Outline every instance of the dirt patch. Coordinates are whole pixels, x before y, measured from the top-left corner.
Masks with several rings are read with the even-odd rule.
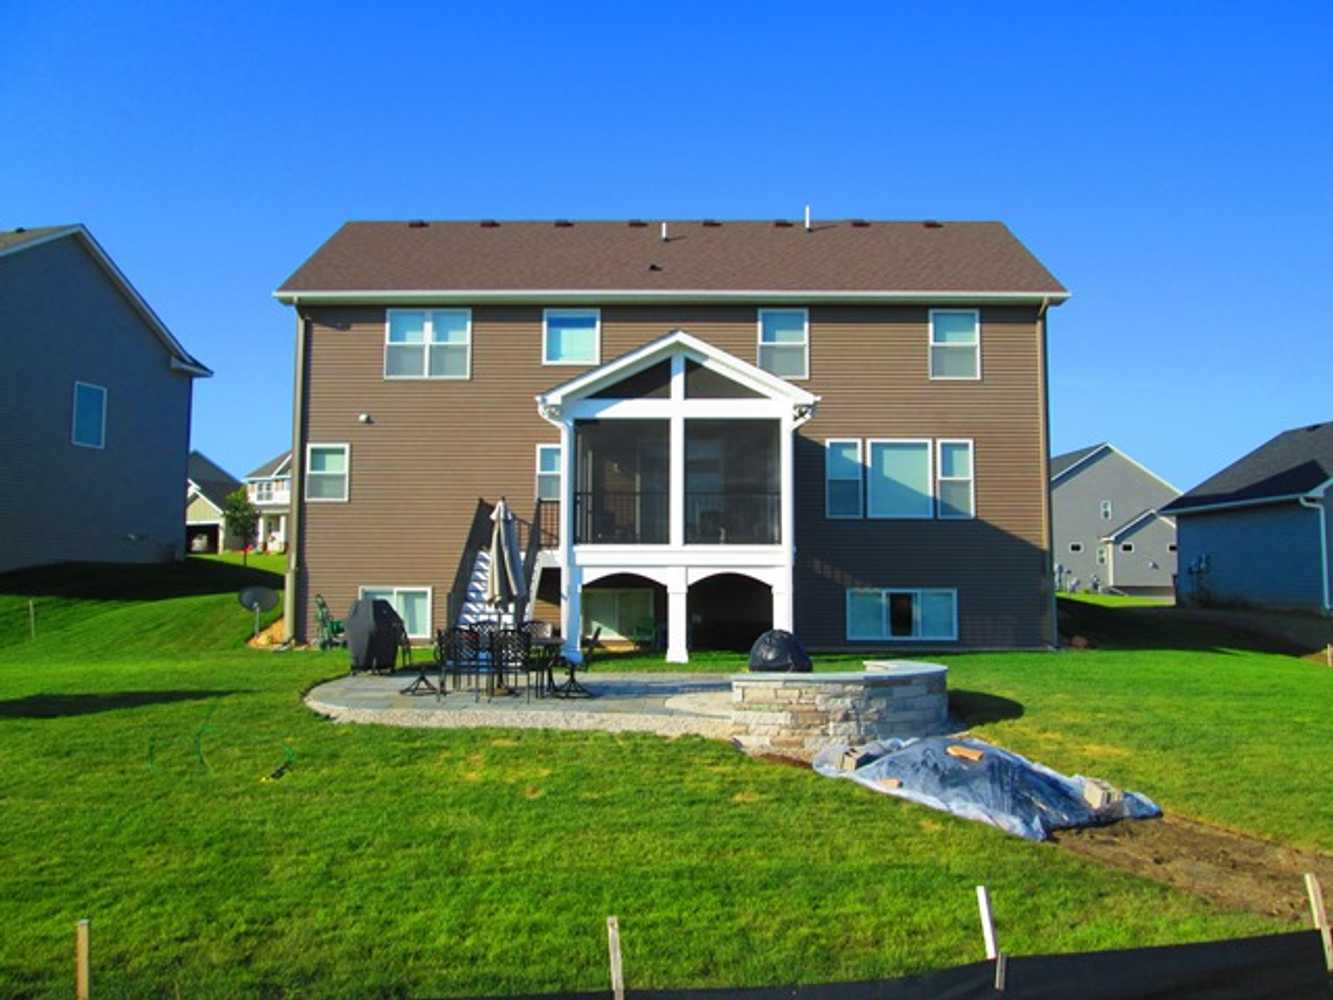
[[[270,648],[281,645],[283,641],[283,619],[280,618],[260,631],[258,635],[246,641],[253,648]]]
[[[1065,850],[1195,894],[1231,909],[1240,909],[1310,926],[1309,908],[1303,880],[1304,872],[1314,872],[1324,886],[1333,886],[1333,857],[1296,850],[1180,818],[1168,817],[1156,820],[1122,822],[1106,827],[1059,831],[1052,841]]]

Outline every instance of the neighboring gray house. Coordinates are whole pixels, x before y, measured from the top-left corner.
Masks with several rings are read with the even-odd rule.
[[[1180,548],[1179,599],[1188,604],[1253,606],[1330,613],[1330,592],[1333,587],[1333,529],[1329,509],[1333,479],[1333,421],[1283,432],[1168,505],[1164,510],[1177,518]]]
[[[227,495],[242,487],[242,483],[198,451],[192,451],[189,456],[186,501],[186,524],[187,550],[192,554],[220,552],[224,549],[239,550],[244,542],[233,533],[227,533],[223,514]]]
[[[193,380],[213,374],[185,350],[82,225],[0,231],[0,332],[5,348],[6,387],[0,403],[0,571],[59,561],[146,562],[180,558],[185,548],[180,486],[186,477]]]
[[[260,512],[257,534],[257,545],[262,551],[283,552],[286,546],[288,517],[290,509],[291,453],[290,448],[252,471],[245,479],[249,500]]]
[[[1176,525],[1161,509],[1181,492],[1109,443],[1105,442],[1053,457],[1050,464],[1054,554],[1058,589],[1105,590],[1129,594],[1170,596],[1177,567]]]

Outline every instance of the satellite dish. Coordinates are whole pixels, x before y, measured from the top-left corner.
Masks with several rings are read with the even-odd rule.
[[[278,602],[277,592],[269,588],[261,586],[251,586],[242,590],[239,595],[239,603],[245,608],[254,612],[255,619],[254,626],[254,637],[258,636],[259,630],[260,613],[274,608]]]

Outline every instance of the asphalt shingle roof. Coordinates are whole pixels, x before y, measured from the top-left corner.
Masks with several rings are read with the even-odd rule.
[[[188,457],[187,474],[189,479],[210,502],[220,509],[225,506],[226,496],[243,485],[239,481],[198,451],[192,451]]]
[[[245,479],[252,479],[265,478],[271,476],[276,469],[292,454],[289,448],[263,464],[249,473]]]
[[[12,230],[0,231],[0,251],[7,250],[45,237],[52,234],[72,229],[74,227],[67,226],[19,227]]]
[[[1187,511],[1191,508],[1223,503],[1235,503],[1290,496],[1308,492],[1333,477],[1333,421],[1286,430],[1162,508],[1162,513],[1170,514]]]
[[[1064,295],[1066,290],[1001,222],[815,222],[808,233],[800,222],[778,225],[771,221],[669,221],[669,241],[660,240],[660,222],[637,223],[627,220],[560,222],[350,222],[344,225],[281,286],[279,293],[327,291],[518,290],[694,291],[995,292]]]
[[[1050,460],[1050,474],[1053,479],[1102,448],[1106,447],[1106,442],[1097,444],[1054,456]]]

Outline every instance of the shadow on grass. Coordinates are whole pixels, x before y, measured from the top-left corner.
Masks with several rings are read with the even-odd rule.
[[[1011,699],[983,692],[958,689],[949,689],[949,710],[950,716],[959,720],[969,727],[988,724],[1010,719],[1021,718],[1025,712],[1024,705]]]
[[[1300,656],[1309,651],[1287,640],[1271,635],[1261,634],[1238,623],[1202,620],[1191,616],[1189,610],[1168,606],[1102,606],[1076,600],[1060,599],[1058,603],[1059,627],[1063,643],[1075,636],[1086,638],[1095,647],[1126,650],[1190,650],[1224,653],[1231,651],[1257,652]]]
[[[223,697],[241,692],[234,690],[197,690],[191,691],[167,690],[163,691],[130,691],[100,694],[38,694],[0,702],[0,718],[27,718],[34,719],[70,717],[143,706]]]
[[[154,601],[179,597],[238,592],[245,587],[257,585],[279,590],[285,585],[282,575],[254,567],[243,567],[213,560],[188,559],[179,563],[146,564],[82,563],[59,563],[0,574],[0,594],[27,597],[54,597],[82,600],[130,601]]]

